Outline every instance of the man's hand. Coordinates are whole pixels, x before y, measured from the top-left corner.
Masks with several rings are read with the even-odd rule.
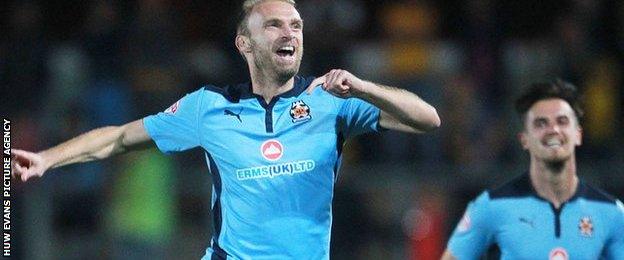
[[[333,95],[341,98],[358,97],[362,94],[366,86],[365,82],[347,71],[338,69],[333,69],[324,75],[315,79],[310,85],[307,90],[307,93],[310,94],[316,87],[320,86],[326,91],[327,91]]]
[[[48,168],[45,164],[44,158],[39,154],[17,149],[12,149],[12,153],[14,156],[12,163],[13,178],[19,178],[24,182],[33,177],[41,177]]]
[[[348,98],[353,97],[361,99],[374,105],[380,109],[379,124],[382,128],[390,129],[412,133],[421,133],[430,131],[440,126],[440,119],[435,108],[418,97],[417,95],[406,90],[382,85],[363,80],[344,70],[335,69],[330,71],[326,74],[313,80],[306,92],[310,95],[316,87],[320,86],[326,91],[339,98]]]

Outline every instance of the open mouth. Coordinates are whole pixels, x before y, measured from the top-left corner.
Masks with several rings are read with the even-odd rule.
[[[276,52],[278,56],[283,57],[290,57],[294,55],[295,51],[295,47],[293,46],[283,46],[285,47],[280,47]]]
[[[554,138],[550,138],[552,139],[548,139],[542,142],[543,145],[547,147],[553,148],[557,148],[562,146],[563,142],[561,140]]]

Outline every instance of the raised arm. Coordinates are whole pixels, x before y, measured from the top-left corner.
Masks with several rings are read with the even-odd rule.
[[[145,130],[141,119],[119,126],[112,126],[95,129],[60,144],[49,149],[36,153],[26,151],[17,149],[12,150],[14,157],[12,168],[14,177],[19,178],[23,181],[27,181],[31,177],[40,177],[48,170],[65,165],[102,159],[137,148],[146,147],[151,139]]]
[[[382,85],[362,80],[345,70],[332,70],[325,75],[314,80],[308,89],[309,93],[316,87],[322,84],[322,88],[336,96],[344,98],[355,97],[362,99],[380,108],[381,112],[379,122],[380,126],[384,128],[414,133],[421,133],[430,131],[440,126],[440,119],[435,108],[424,101],[413,93],[406,90]]]

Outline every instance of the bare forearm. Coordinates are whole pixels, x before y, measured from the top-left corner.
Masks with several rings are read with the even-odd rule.
[[[410,127],[417,132],[427,132],[439,127],[440,123],[439,117],[435,108],[424,101],[415,94],[406,90],[365,81],[362,90],[354,95],[359,98],[363,99],[376,106],[396,120],[405,125]]]
[[[90,131],[51,148],[44,151],[40,152],[46,163],[47,168],[51,169],[69,164],[91,161],[99,159],[103,159],[115,154],[123,152],[125,150],[121,144],[123,131],[121,126],[112,126],[95,129]]]
[[[117,126],[105,127],[93,130],[58,145],[47,150],[36,153],[18,149],[13,149],[12,154],[15,160],[12,166],[14,176],[21,178],[22,181],[26,181],[31,178],[43,176],[46,171],[53,168],[74,163],[84,162],[106,158],[135,148],[144,147],[149,143],[150,138],[145,129],[141,120],[137,120],[121,126]]]
[[[121,153],[133,148],[142,147],[149,143],[150,138],[145,130],[141,119],[126,124],[122,126],[112,126],[95,129],[49,149],[39,153],[43,159],[44,169],[49,169],[69,164],[97,160],[107,158],[113,155]]]

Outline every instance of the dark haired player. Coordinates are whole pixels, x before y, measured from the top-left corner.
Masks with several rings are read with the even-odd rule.
[[[496,189],[487,190],[470,203],[462,219],[454,231],[442,259],[477,259],[493,244],[497,244],[500,249],[502,259],[624,259],[624,207],[621,202],[609,195],[579,180],[576,168],[575,148],[581,144],[582,131],[579,122],[582,112],[579,105],[575,87],[562,81],[551,83],[540,83],[532,85],[525,94],[516,101],[516,109],[523,121],[523,130],[518,134],[522,146],[530,155],[529,172]]]

